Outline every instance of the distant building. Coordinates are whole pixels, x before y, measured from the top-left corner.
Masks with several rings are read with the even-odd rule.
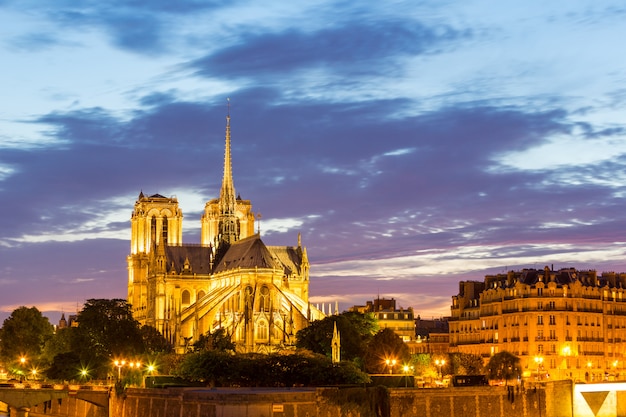
[[[69,315],[67,320],[65,317],[65,315],[63,312],[62,315],[60,319],[58,324],[57,329],[61,329],[69,327],[76,327],[78,326],[77,315]]]
[[[378,298],[372,301],[367,301],[365,306],[353,306],[348,310],[363,313],[372,313],[378,322],[380,329],[388,328],[392,330],[405,342],[409,342],[415,339],[415,326],[413,309],[410,307],[406,309],[400,308],[396,308],[396,299],[392,299]]]
[[[556,270],[546,266],[543,270],[530,269],[486,276],[483,281],[462,281],[459,285],[459,293],[452,297],[451,316],[449,320],[450,348],[455,351],[481,355],[486,359],[498,352],[507,351],[520,357],[525,377],[553,379],[570,378],[586,381],[597,381],[602,379],[626,376],[626,274],[609,272],[598,275],[594,270],[582,271],[571,268]]]
[[[449,328],[447,318],[422,319],[419,315],[415,320],[415,338],[409,345],[409,349],[412,354],[429,353],[443,354],[449,352]]]

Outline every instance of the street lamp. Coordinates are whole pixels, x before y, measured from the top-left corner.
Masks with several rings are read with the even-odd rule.
[[[395,366],[396,362],[396,359],[386,359],[385,363],[389,368],[389,373],[392,374],[393,366]]]
[[[539,373],[541,364],[543,363],[544,358],[540,356],[536,356],[534,359],[537,365],[537,379],[539,382],[540,378]]]
[[[116,360],[115,359],[114,364],[118,369],[118,380],[121,379],[121,368],[125,365],[126,361],[124,360],[118,361],[120,360]]]
[[[405,387],[409,386],[408,385],[408,377],[409,371],[413,371],[413,366],[405,365],[403,366],[403,370],[405,377]],[[413,387],[413,384],[412,385]]]
[[[439,367],[440,380],[441,379],[443,378],[442,372],[442,368],[445,364],[447,362],[443,359],[436,359],[435,362],[436,366]]]
[[[19,360],[20,362],[20,382],[22,382],[25,377],[24,367],[26,362],[26,358],[25,356],[21,356]]]

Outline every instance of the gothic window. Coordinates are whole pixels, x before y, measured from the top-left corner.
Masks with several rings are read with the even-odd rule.
[[[162,236],[164,244],[167,244],[168,240],[168,219],[167,217],[163,217],[162,234]]]
[[[247,286],[245,289],[244,296],[244,305],[245,309],[251,313],[253,310],[253,290],[251,286]]]
[[[181,296],[181,301],[182,305],[186,306],[190,304],[190,295],[189,291],[185,290],[183,290]]]
[[[201,290],[200,290],[197,295],[197,298],[200,299],[204,297],[205,296],[205,292]]]
[[[156,217],[154,216],[152,216],[151,223],[151,242],[156,242],[156,222],[157,224]]]
[[[259,311],[263,312],[268,311],[270,310],[269,295],[269,291],[268,287],[264,286],[262,286],[260,292]]]
[[[259,340],[267,340],[268,338],[268,329],[267,322],[264,320],[260,320],[257,325],[257,334],[256,338]]]

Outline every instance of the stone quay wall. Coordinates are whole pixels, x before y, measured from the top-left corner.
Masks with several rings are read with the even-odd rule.
[[[421,390],[406,390],[394,389],[390,390],[390,417],[512,417],[573,417],[572,398],[572,381],[559,381],[536,388],[527,389],[522,392],[515,387],[459,387],[443,389]]]
[[[31,407],[28,415],[32,417],[110,417],[109,410],[95,405],[91,403],[69,396],[68,398],[53,400]]]
[[[572,382],[560,381],[522,392],[513,387],[465,387],[424,389],[412,388],[294,388],[290,389],[252,388],[216,388],[127,389],[124,394],[117,396],[112,391],[108,410],[72,397],[32,408],[29,414],[33,417],[290,417],[472,417],[572,417]]]

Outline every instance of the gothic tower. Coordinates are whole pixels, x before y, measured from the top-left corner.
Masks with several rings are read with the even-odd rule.
[[[223,176],[219,199],[215,199],[206,203],[204,212],[201,219],[201,244],[217,248],[225,244],[227,246],[239,240],[254,234],[254,214],[249,200],[243,200],[238,196],[236,196],[232,173],[231,142],[230,111],[228,112],[226,127],[224,161]]]
[[[134,317],[138,320],[147,318],[148,310],[156,308],[153,304],[155,300],[148,300],[148,286],[147,273],[149,265],[150,255],[161,244],[175,246],[182,244],[182,224],[183,216],[175,197],[167,197],[157,194],[147,196],[140,192],[131,216],[131,253],[127,258],[129,278],[128,283],[128,301],[134,308]],[[147,324],[153,324],[149,319]]]

